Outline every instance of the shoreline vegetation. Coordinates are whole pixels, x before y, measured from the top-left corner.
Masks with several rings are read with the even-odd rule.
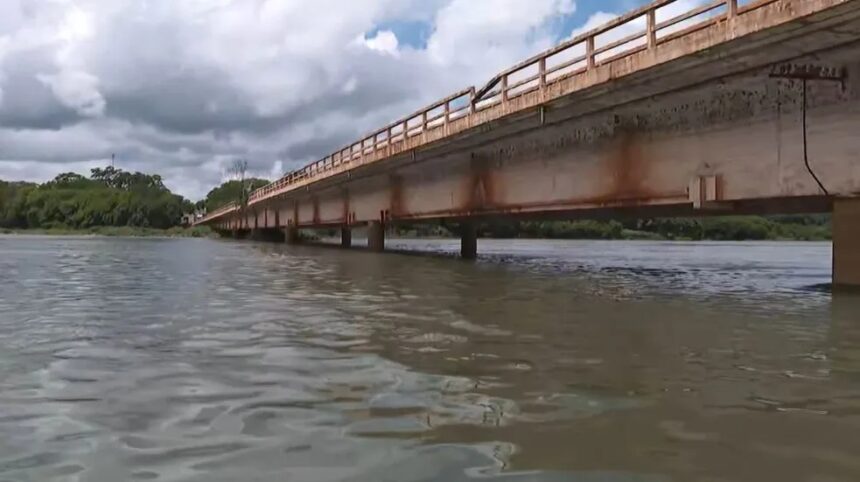
[[[750,216],[731,216],[716,218],[673,218],[653,220],[639,220],[622,222],[585,220],[571,221],[486,223],[478,228],[481,239],[539,239],[676,241],[827,241],[831,239],[830,220],[829,215],[768,217]],[[62,225],[48,228],[0,228],[0,234],[25,235],[121,237],[200,238],[219,238],[220,234],[206,226],[158,228],[132,226],[94,226],[86,228],[69,228]],[[401,225],[392,229],[389,236],[393,239],[448,239],[457,237],[457,229],[438,224],[421,225]],[[316,241],[324,237],[334,237],[339,234],[333,230],[308,231],[302,234],[307,241]]]
[[[828,241],[832,239],[830,215],[799,215],[795,216],[733,216],[702,218],[673,218],[618,221],[587,220],[569,221],[519,222],[491,222],[478,225],[479,237],[485,239],[629,240],[656,241]],[[457,229],[440,224],[424,224],[420,225],[398,225],[390,231],[389,237],[393,239],[449,239],[457,237]],[[337,238],[339,234],[337,230],[321,230],[303,233],[303,239],[315,241],[325,238]]]
[[[204,199],[194,203],[172,192],[164,185],[160,176],[126,171],[110,167],[92,169],[89,178],[69,171],[43,184],[0,181],[0,234],[150,237],[217,237],[218,233],[206,226],[188,227],[180,226],[183,214],[216,209],[230,202],[243,202],[254,188],[267,184],[267,180],[244,177],[245,164],[237,161],[236,174],[241,179],[228,181],[210,191]],[[757,216],[612,220],[528,221],[497,220],[484,222],[477,227],[480,237],[502,239],[547,239],[723,241],[772,240],[803,241],[825,241],[831,239],[831,219],[829,214],[811,215]],[[399,224],[389,229],[389,237],[412,238],[455,238],[459,232],[456,224]],[[306,230],[304,238],[310,240],[339,235],[334,230]]]
[[[697,218],[636,219],[620,221],[587,220],[569,221],[501,223],[484,225],[479,231],[484,237],[498,238],[587,239],[705,241],[749,241],[762,240],[805,241],[826,241],[832,239],[830,215],[798,215],[794,216],[732,216]]]
[[[130,226],[96,226],[85,229],[78,229],[62,227],[23,229],[0,228],[0,234],[7,235],[64,236],[120,237],[163,238],[218,238],[218,234],[205,226],[186,227],[180,226],[165,229],[149,228]]]

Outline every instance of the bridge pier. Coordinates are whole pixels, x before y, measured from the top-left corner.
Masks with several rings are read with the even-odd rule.
[[[860,288],[860,198],[853,198],[849,199],[836,199],[834,203],[832,222],[833,236],[833,285],[839,287],[845,287]]]
[[[461,256],[463,259],[472,260],[477,258],[477,226],[473,223],[465,222],[460,224],[461,248]]]
[[[250,231],[249,238],[254,241],[275,242],[283,242],[283,237],[282,239],[283,234],[278,229],[270,228],[255,228]]]
[[[247,239],[250,235],[250,231],[246,229],[240,229],[234,229],[231,231],[233,239],[242,240]]]
[[[385,238],[384,225],[380,222],[375,221],[369,223],[367,231],[368,243],[368,249],[372,251],[380,252],[384,251]]]
[[[341,228],[341,246],[344,248],[350,248],[352,244],[352,231],[350,227],[346,226]]]
[[[285,228],[285,240],[287,244],[298,244],[300,241],[299,229],[294,226],[290,226]]]

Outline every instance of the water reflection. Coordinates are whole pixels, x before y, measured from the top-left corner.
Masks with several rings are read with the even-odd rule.
[[[0,295],[0,480],[300,480],[304,481],[455,480],[486,478],[505,480],[855,480],[860,472],[856,435],[859,430],[860,298],[807,289],[829,278],[829,244],[730,244],[481,242],[482,259],[475,265],[447,258],[388,255],[280,245],[203,241],[0,238],[0,272],[6,273]],[[392,246],[443,253],[455,251],[454,242],[393,242]]]

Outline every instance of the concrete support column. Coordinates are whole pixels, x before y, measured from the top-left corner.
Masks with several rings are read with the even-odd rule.
[[[285,228],[285,240],[287,244],[298,244],[300,241],[299,231],[297,227],[290,226]]]
[[[385,239],[384,226],[381,222],[371,222],[368,226],[367,232],[368,240],[368,246],[369,250],[379,252],[385,251],[384,250]]]
[[[838,286],[860,288],[860,198],[854,199],[838,199],[834,201],[834,208],[832,220],[833,228],[833,285]]]
[[[350,227],[341,227],[341,245],[343,248],[347,248],[351,247],[352,243],[352,232]]]
[[[463,223],[460,225],[461,247],[461,258],[470,260],[477,258],[477,229],[474,223]]]

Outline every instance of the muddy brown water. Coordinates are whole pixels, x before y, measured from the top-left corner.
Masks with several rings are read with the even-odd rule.
[[[455,260],[457,241],[390,241],[388,246],[435,255],[411,256],[233,241],[23,237],[0,237],[0,481],[463,481],[860,481],[860,297],[828,292],[831,249],[828,243],[686,243],[481,240],[476,264]]]

